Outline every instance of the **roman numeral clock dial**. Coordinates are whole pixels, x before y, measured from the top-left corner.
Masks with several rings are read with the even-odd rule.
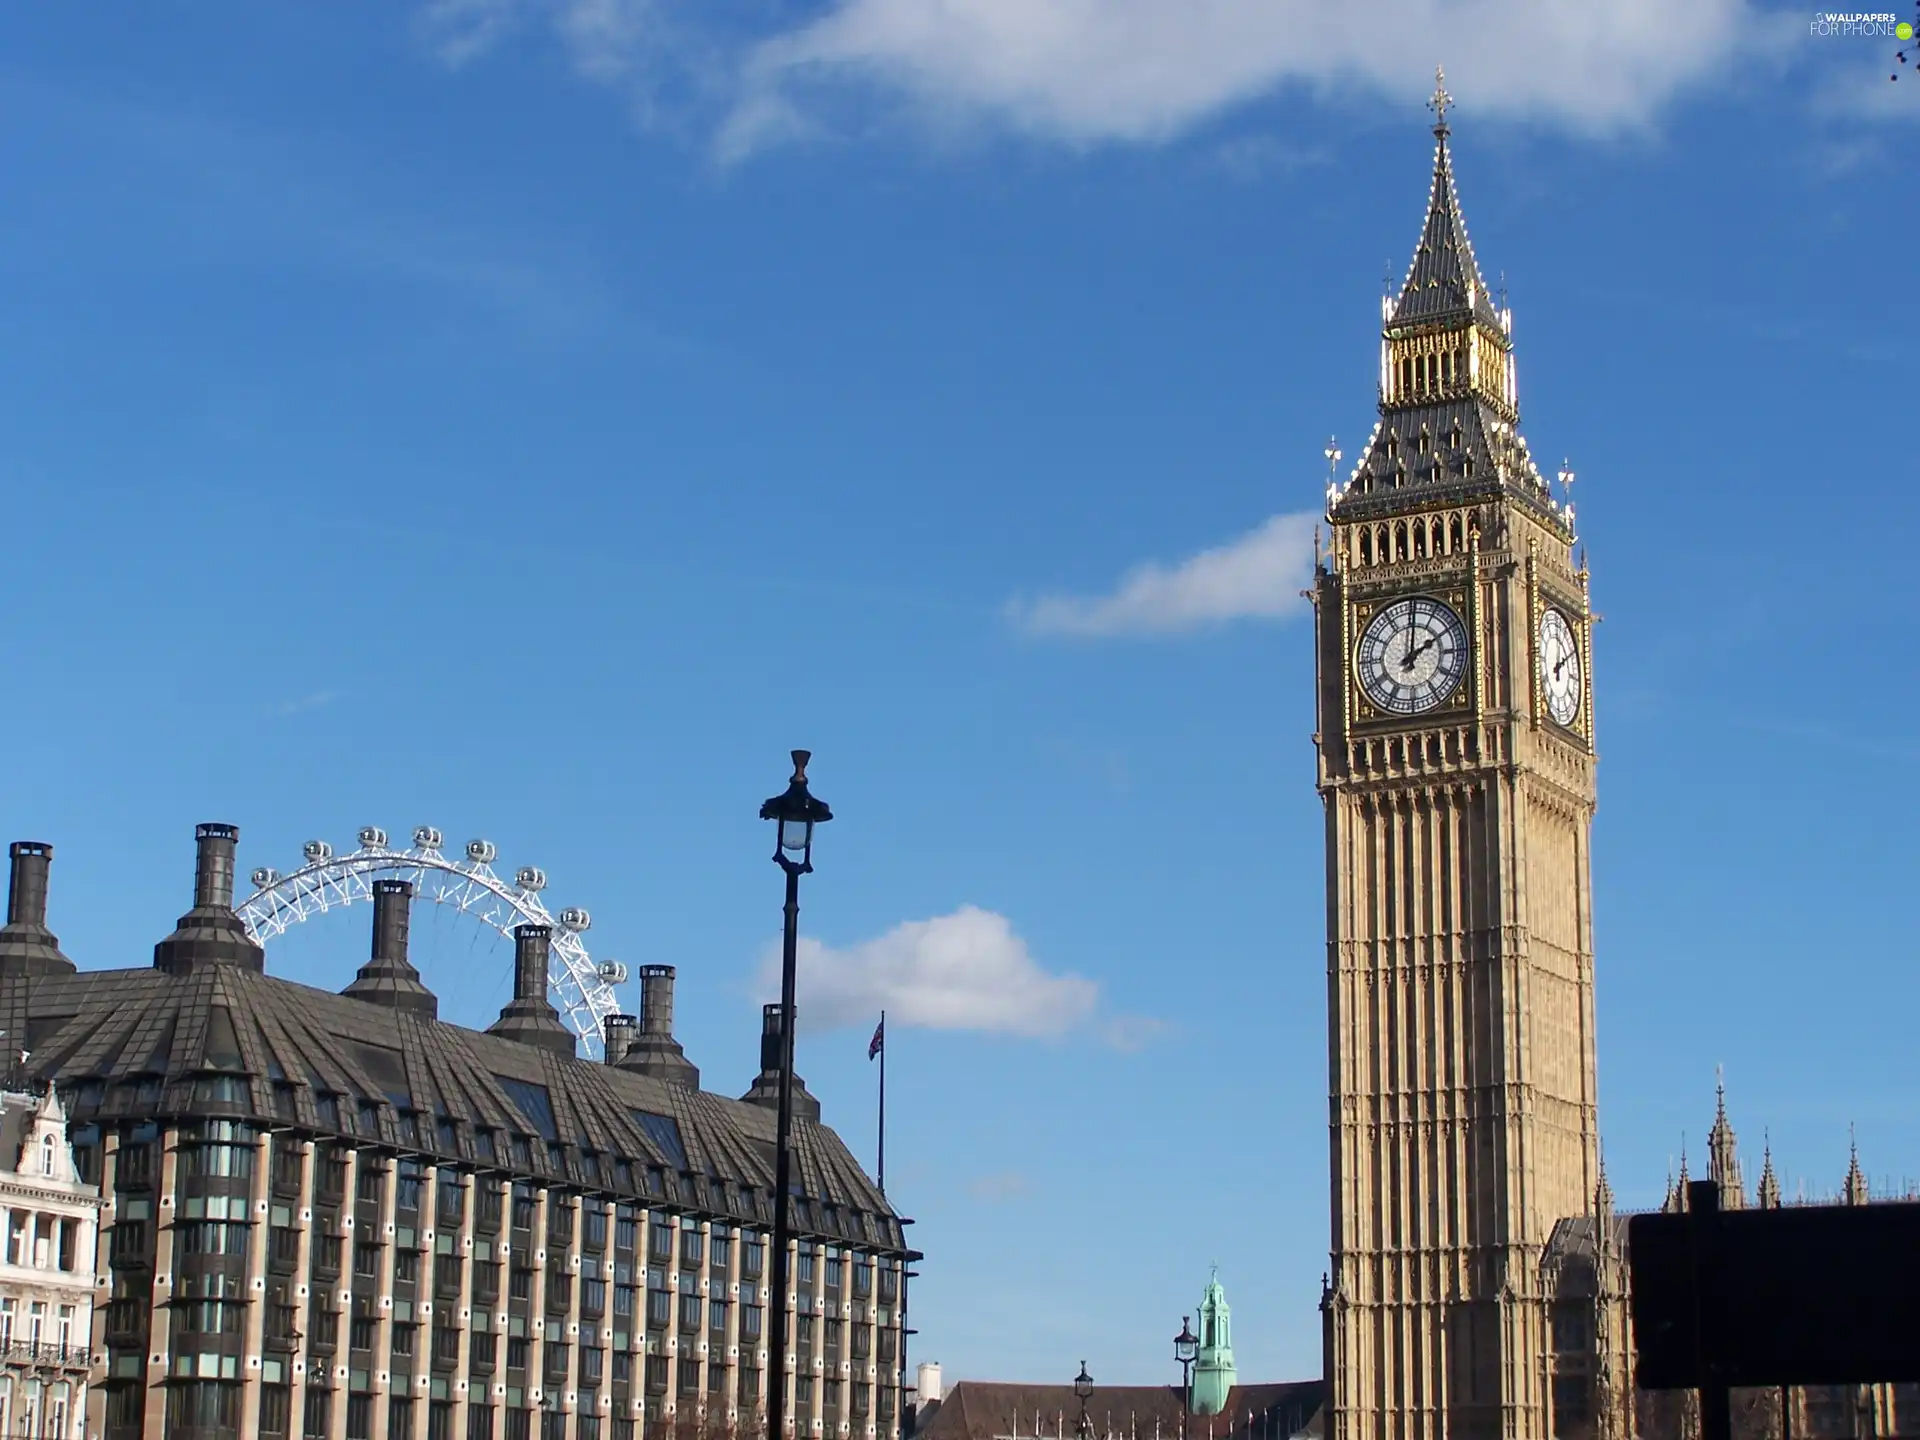
[[[1558,609],[1547,609],[1539,621],[1539,682],[1542,687],[1547,713],[1560,726],[1571,726],[1579,710],[1582,691],[1582,677],[1580,653],[1572,628],[1565,616]]]
[[[1358,644],[1355,658],[1358,681],[1368,700],[1383,714],[1409,716],[1427,712],[1446,702],[1458,688],[1467,671],[1468,643],[1465,626],[1453,609],[1431,597],[1409,597],[1386,606],[1371,619]]]

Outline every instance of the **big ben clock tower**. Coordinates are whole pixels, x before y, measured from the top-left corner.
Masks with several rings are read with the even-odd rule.
[[[1540,1261],[1557,1220],[1586,1213],[1598,1180],[1589,841],[1595,798],[1587,573],[1573,562],[1573,509],[1556,501],[1519,432],[1511,313],[1489,295],[1469,244],[1453,179],[1445,87],[1435,93],[1437,155],[1425,226],[1399,298],[1384,301],[1378,423],[1349,481],[1329,491],[1330,552],[1317,571],[1318,779],[1326,823],[1332,1247],[1324,1304],[1328,1440],[1531,1440],[1551,1433],[1549,1314]]]

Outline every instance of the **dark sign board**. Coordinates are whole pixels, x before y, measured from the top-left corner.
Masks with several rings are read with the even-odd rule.
[[[1691,1212],[1638,1215],[1629,1220],[1628,1241],[1637,1384],[1643,1388],[1755,1387],[1920,1381],[1920,1202],[1718,1211],[1711,1183],[1690,1186]]]

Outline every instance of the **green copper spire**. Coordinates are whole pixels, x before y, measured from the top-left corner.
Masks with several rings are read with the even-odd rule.
[[[1230,1393],[1236,1385],[1236,1374],[1230,1340],[1230,1311],[1218,1280],[1216,1265],[1204,1294],[1199,1313],[1199,1344],[1192,1382],[1192,1412],[1197,1415],[1215,1415],[1224,1411]]]

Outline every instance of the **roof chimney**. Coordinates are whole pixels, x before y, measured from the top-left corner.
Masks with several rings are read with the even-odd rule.
[[[742,1100],[777,1110],[779,1102],[779,1082],[783,1036],[782,1005],[775,1003],[763,1006],[763,1028],[761,1040],[761,1071]],[[793,1077],[793,1113],[796,1118],[818,1123],[821,1115],[820,1102],[808,1092],[802,1079],[796,1073]]]
[[[155,946],[154,967],[170,974],[183,975],[211,965],[230,965],[260,973],[264,971],[264,952],[232,910],[234,862],[238,828],[229,824],[203,823],[196,828],[197,851],[194,907],[180,919],[174,932]]]
[[[408,937],[413,884],[404,880],[383,879],[373,882],[373,928],[371,957],[344,991],[343,995],[415,1014],[427,1019],[437,1018],[437,1000],[408,959]]]
[[[622,1068],[650,1075],[695,1091],[699,1088],[699,1070],[686,1059],[682,1048],[672,1034],[675,968],[667,965],[645,965],[639,971],[642,987],[642,1001],[639,1029],[619,1063]]]
[[[637,1017],[630,1014],[617,1013],[608,1015],[603,1022],[604,1060],[608,1065],[617,1065],[629,1050],[638,1024]]]
[[[74,973],[76,965],[59,950],[57,940],[45,925],[48,878],[52,847],[44,842],[22,841],[10,845],[10,882],[6,925],[0,928],[0,975],[21,976]]]
[[[542,1048],[571,1058],[577,1054],[574,1035],[562,1025],[548,995],[548,968],[551,934],[549,926],[526,924],[515,927],[515,994],[487,1033]]]

